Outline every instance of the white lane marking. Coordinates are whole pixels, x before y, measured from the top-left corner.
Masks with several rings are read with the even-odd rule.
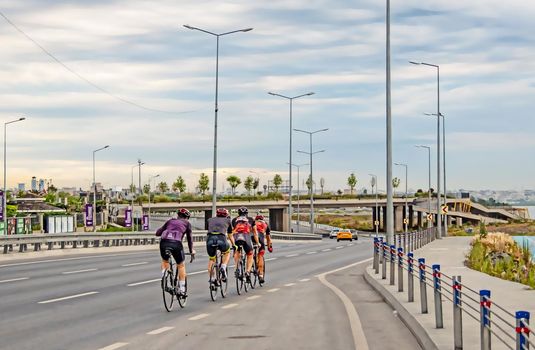
[[[146,333],[148,335],[157,335],[173,329],[175,328],[173,327],[163,327]]]
[[[18,281],[27,280],[30,278],[28,277],[20,277],[22,278],[17,278],[5,280],[1,280],[0,283],[5,283]]]
[[[154,279],[146,281],[139,282],[128,284],[126,285],[129,287],[135,286],[142,285],[159,281],[161,281],[161,278],[157,278],[159,279]]]
[[[261,297],[260,295],[256,295],[252,296],[245,298],[248,300],[252,300],[257,299]]]
[[[205,318],[209,316],[209,314],[203,313],[201,314],[200,314],[196,316],[189,318],[188,320],[194,321],[199,320]]]
[[[351,243],[350,242],[349,246],[353,246],[355,244]]]
[[[98,349],[99,350],[114,350],[122,347],[128,345],[128,343],[118,342],[102,348]]]
[[[342,246],[337,246],[336,249],[341,249],[345,247]]]
[[[284,257],[289,258],[299,256],[299,254],[291,254]]]
[[[277,258],[275,257],[274,258],[270,258],[264,260],[266,261],[268,261],[277,260]]]
[[[332,250],[331,248],[326,248],[328,249],[323,249],[322,252],[326,252]]]
[[[145,281],[138,282],[127,284],[128,287],[136,286],[141,285],[147,284],[159,281],[161,281],[161,278],[157,278],[159,279],[153,279]],[[187,273],[187,275],[195,275],[203,273],[207,273],[207,271],[206,271],[203,270],[199,271]]]
[[[222,305],[222,309],[228,309],[238,306],[238,304],[234,303],[230,304],[227,305],[223,306]]]
[[[308,278],[303,278],[305,279],[300,279],[299,282],[306,282],[311,280]]]
[[[295,283],[289,283],[284,285],[287,287],[290,287],[295,285]]]
[[[314,254],[318,253],[315,251],[311,251],[313,252],[309,252],[305,253],[308,255]]]
[[[275,288],[267,290],[267,292],[268,292],[272,293],[277,291],[280,289],[278,288]]]
[[[92,268],[94,269],[89,269],[81,270],[71,271],[63,272],[61,273],[66,275],[69,274],[74,274],[88,272],[97,271],[98,269],[96,268]]]
[[[140,254],[140,252],[137,252],[133,253],[116,254],[100,255],[88,256],[68,258],[54,259],[34,261],[17,263],[7,264],[0,265],[0,268],[6,267],[19,266],[36,264],[40,264],[54,262],[67,261],[87,259],[95,258],[110,257],[124,256]],[[149,253],[153,253],[152,251]]]
[[[362,350],[370,350],[363,330],[361,321],[359,316],[353,304],[349,298],[339,289],[326,280],[325,276],[329,274],[355,266],[364,263],[371,261],[374,258],[369,258],[337,269],[330,271],[326,272],[316,276],[320,281],[323,284],[333,291],[340,299],[343,303],[347,313],[352,331],[353,338],[355,349]]]
[[[40,304],[44,304],[56,302],[70,299],[77,298],[90,295],[96,294],[100,293],[97,291],[91,291],[93,292],[89,292],[73,295],[64,297],[38,302]]]
[[[136,263],[133,263],[121,265],[122,267],[126,267],[135,266],[147,264],[149,262],[140,262]]]

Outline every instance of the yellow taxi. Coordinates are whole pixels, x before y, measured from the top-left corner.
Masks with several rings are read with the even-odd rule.
[[[353,235],[350,229],[342,229],[338,231],[337,236],[337,242],[341,240],[347,240],[352,241],[353,239]]]

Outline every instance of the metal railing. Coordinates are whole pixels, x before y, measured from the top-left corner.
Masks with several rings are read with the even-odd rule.
[[[29,246],[33,247],[33,251],[40,251],[44,246],[48,251],[58,247],[63,250],[67,247],[76,248],[82,247],[84,248],[105,246],[103,247],[155,244],[159,242],[159,237],[155,236],[154,232],[146,232],[117,232],[111,233],[107,232],[97,233],[42,234],[28,234],[0,236],[0,246],[3,247],[3,253],[14,252],[23,252],[28,251]],[[273,239],[284,240],[321,240],[321,236],[308,234],[297,234],[271,231],[271,235]],[[205,241],[207,231],[193,231],[193,242],[201,242]]]
[[[434,240],[436,232],[434,227],[426,230],[395,235],[394,244],[390,246],[380,238],[374,238],[373,266],[375,274],[379,274],[379,265],[382,265],[382,280],[387,278],[387,265],[389,265],[390,275],[389,285],[395,286],[396,269],[398,276],[398,292],[404,292],[404,274],[407,280],[407,285],[408,302],[414,302],[414,279],[419,279],[420,311],[423,315],[428,313],[427,287],[433,290],[435,322],[435,328],[440,329],[444,328],[443,308],[443,299],[452,303],[453,311],[453,341],[454,349],[463,349],[462,319],[465,314],[480,324],[480,338],[481,350],[490,350],[493,342],[499,340],[506,348],[516,350],[526,350],[535,344],[528,336],[532,331],[529,325],[530,313],[526,311],[511,312],[491,300],[491,290],[475,290],[463,284],[461,276],[449,276],[441,272],[439,264],[427,265],[424,258],[415,259],[413,251]]]

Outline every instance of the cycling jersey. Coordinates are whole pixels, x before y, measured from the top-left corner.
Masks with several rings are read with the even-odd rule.
[[[230,218],[226,217],[227,218],[221,217],[213,217],[208,219],[208,234],[228,234],[232,233],[231,222]]]
[[[174,218],[169,220],[160,228],[156,231],[156,236],[160,236],[162,241],[166,240],[169,241],[176,241],[181,242],[185,234],[187,237],[188,247],[190,252],[194,251],[193,250],[193,243],[191,223],[188,220],[180,218]]]
[[[226,234],[232,233],[231,224],[230,218],[226,217],[215,217],[208,219],[208,234],[206,242],[206,246],[208,255],[211,259],[215,259],[217,248],[223,253],[227,253],[230,249],[230,245],[227,240]]]
[[[265,251],[265,236],[269,236],[270,234],[270,229],[268,224],[263,220],[256,220],[255,225],[257,231],[259,243],[260,243],[259,252],[260,253]]]

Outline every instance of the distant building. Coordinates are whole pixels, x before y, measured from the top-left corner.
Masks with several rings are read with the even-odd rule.
[[[25,192],[25,183],[19,183],[18,186],[18,191],[21,192],[19,191]]]
[[[44,192],[45,190],[45,181],[44,179],[40,179],[39,182],[39,192]]]
[[[33,176],[31,180],[31,190],[33,191],[37,191],[37,180],[35,176]]]

